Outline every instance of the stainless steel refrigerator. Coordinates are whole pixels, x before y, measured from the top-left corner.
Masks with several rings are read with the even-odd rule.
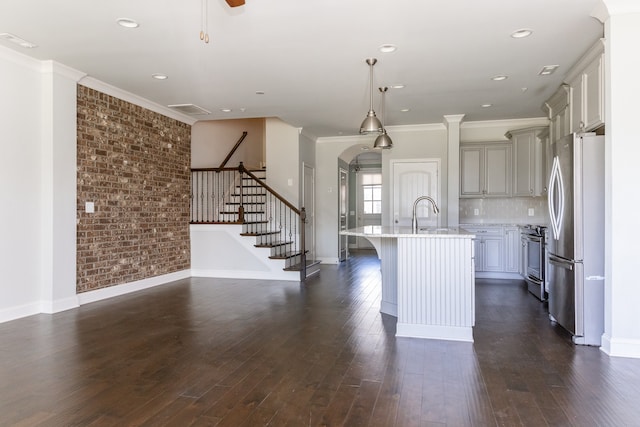
[[[605,186],[604,165],[604,137],[590,133],[570,135],[552,144],[553,160],[549,185],[548,200],[550,221],[548,247],[548,296],[550,318],[568,330],[573,336],[574,344],[601,346],[601,337],[604,330],[604,195]]]

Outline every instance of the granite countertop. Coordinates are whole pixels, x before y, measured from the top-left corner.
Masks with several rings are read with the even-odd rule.
[[[480,227],[484,228],[495,227],[522,227],[531,223],[461,223],[459,226],[463,228],[468,227]]]
[[[459,237],[472,238],[476,235],[470,232],[461,227],[419,227],[418,233],[413,233],[411,227],[381,226],[364,226],[340,232],[344,235],[364,237],[399,238],[407,237],[430,238],[461,238]]]

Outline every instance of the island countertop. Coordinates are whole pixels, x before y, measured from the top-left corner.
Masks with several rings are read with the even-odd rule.
[[[376,238],[406,238],[408,237],[415,238],[472,238],[476,236],[462,227],[419,227],[418,233],[413,233],[411,227],[383,226],[374,225],[376,226],[364,226],[346,230],[341,232],[342,235],[363,237]]]

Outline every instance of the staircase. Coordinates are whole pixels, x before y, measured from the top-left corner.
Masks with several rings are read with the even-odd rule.
[[[192,170],[192,215],[191,224],[242,224],[241,237],[254,240],[254,247],[268,249],[268,259],[282,263],[282,270],[290,272],[299,272],[300,282],[320,273],[320,261],[308,260],[304,242],[304,208],[299,210],[282,198],[265,183],[266,177],[266,170],[246,170],[241,163],[239,168],[197,169]]]

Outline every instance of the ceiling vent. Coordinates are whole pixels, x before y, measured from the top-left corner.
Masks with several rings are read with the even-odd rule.
[[[196,105],[192,104],[175,104],[171,105],[168,105],[168,107],[185,114],[194,115],[207,115],[211,114],[211,112]]]

